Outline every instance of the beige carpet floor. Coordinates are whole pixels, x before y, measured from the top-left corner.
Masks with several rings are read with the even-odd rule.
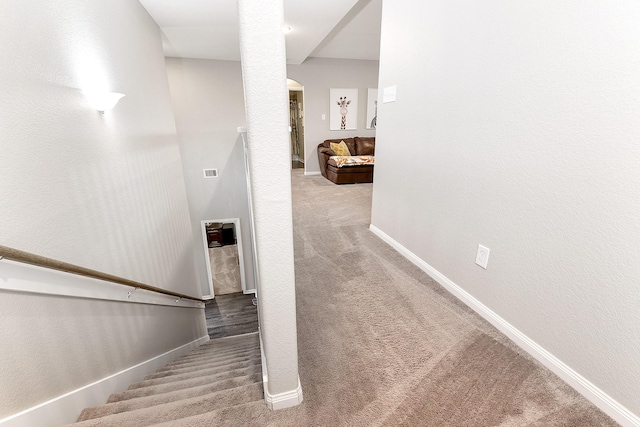
[[[168,426],[494,426],[613,426],[614,422],[549,371],[520,350],[505,337],[369,231],[372,184],[337,186],[319,176],[303,176],[301,171],[293,171],[295,253],[300,372],[305,401],[300,406],[271,413],[260,400],[162,424]]]

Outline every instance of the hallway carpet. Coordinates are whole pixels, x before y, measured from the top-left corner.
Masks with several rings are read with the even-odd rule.
[[[271,412],[260,402],[253,402],[165,423],[164,426],[427,426],[472,426],[614,426],[614,422],[446,291],[430,278],[370,232],[371,184],[335,185],[321,176],[304,176],[301,171],[293,171],[294,225],[300,377],[305,401],[297,407]]]

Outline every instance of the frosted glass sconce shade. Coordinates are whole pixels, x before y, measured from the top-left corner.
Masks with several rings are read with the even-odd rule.
[[[84,94],[87,98],[91,106],[97,110],[102,113],[111,109],[116,105],[121,98],[125,96],[124,94],[113,92],[89,92],[85,91]]]

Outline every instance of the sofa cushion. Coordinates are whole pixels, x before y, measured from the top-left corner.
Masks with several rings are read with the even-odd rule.
[[[331,156],[328,163],[329,164],[338,168],[341,168],[347,166],[369,165],[373,165],[375,160],[374,156]]]
[[[369,155],[371,156],[375,154],[375,137],[355,137],[354,140],[356,149],[355,152],[351,151],[352,155],[356,155],[360,156]]]
[[[330,147],[334,152],[336,156],[351,156],[352,154],[343,139],[340,143],[330,143]]]
[[[355,143],[354,138],[342,138],[340,139],[330,139],[326,140],[321,144],[324,146],[328,148],[330,148],[330,144],[333,143],[339,143],[342,141],[344,141],[348,148],[351,154],[355,154],[356,152],[356,147]]]

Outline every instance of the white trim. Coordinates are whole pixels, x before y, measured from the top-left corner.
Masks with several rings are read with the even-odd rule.
[[[257,294],[256,291],[256,289],[251,289],[247,290],[243,290],[243,294],[255,294],[253,295]]]
[[[246,289],[245,266],[244,261],[241,230],[240,223],[240,218],[229,218],[225,219],[221,219],[205,220],[201,221],[201,232],[204,244],[206,263],[208,275],[209,287],[211,294],[204,297],[210,299],[215,298],[215,291],[213,285],[211,266],[206,230],[206,223],[233,223],[235,231],[236,243],[241,280],[241,288],[244,293]]]
[[[203,295],[203,299],[211,300],[215,298],[212,275],[211,267],[210,256],[208,249],[208,239],[206,231],[206,221],[201,221],[201,236],[203,243],[204,247],[205,263],[207,271],[208,284],[209,294]]]
[[[298,384],[296,389],[274,395],[268,392],[268,376],[266,359],[264,351],[262,336],[259,328],[258,332],[259,334],[263,380],[263,386],[266,406],[272,410],[276,410],[283,409],[299,405],[303,400],[303,395],[299,375],[298,378]]]
[[[82,298],[125,302],[180,307],[196,308],[200,309],[204,308],[204,303],[197,301],[179,298],[168,295],[102,280],[60,271],[35,266],[5,259],[0,262],[0,290]]]
[[[7,427],[56,426],[74,423],[82,410],[86,408],[104,404],[112,393],[124,390],[131,384],[141,380],[147,375],[152,373],[195,348],[209,341],[209,336],[207,335],[136,365],[43,403],[6,418],[0,420],[0,425]]]
[[[299,377],[298,378],[298,384],[296,389],[286,392],[273,395],[268,392],[265,382],[265,401],[269,409],[274,410],[278,410],[287,408],[299,405],[303,401],[303,397],[302,390]]]
[[[263,378],[263,386],[264,390],[265,400],[268,393],[267,390],[268,378],[268,374],[265,354],[264,352],[264,348],[262,336],[260,327],[258,327],[259,338],[261,355],[262,374]]]
[[[455,296],[506,335],[520,347],[552,371],[577,391],[623,426],[640,426],[640,418],[592,383],[498,315],[470,294],[377,227],[371,224],[369,228],[376,235],[391,246],[406,258],[429,275]]]
[[[305,171],[304,174],[306,176],[310,176],[321,175],[321,172],[319,171]]]

